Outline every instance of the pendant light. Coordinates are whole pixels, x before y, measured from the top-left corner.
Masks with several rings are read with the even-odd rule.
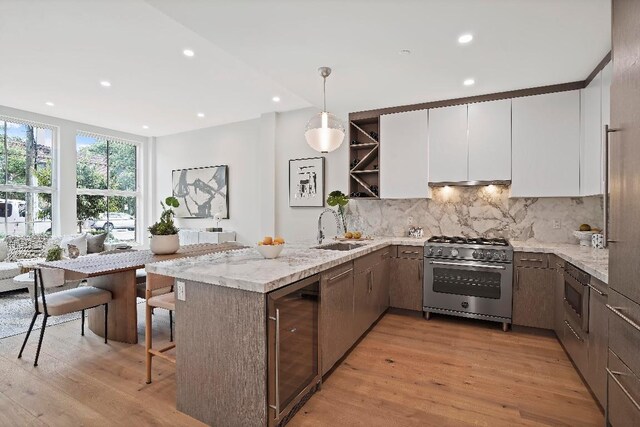
[[[326,111],[326,79],[331,73],[331,68],[327,67],[320,67],[318,70],[323,80],[323,111],[313,116],[306,125],[305,136],[308,144],[315,150],[322,153],[327,153],[335,150],[342,144],[345,134],[345,129],[342,121],[333,114]]]

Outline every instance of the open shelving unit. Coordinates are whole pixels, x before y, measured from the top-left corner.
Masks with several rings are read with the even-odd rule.
[[[349,130],[350,155],[349,156],[349,197],[356,199],[379,199],[379,148],[380,144],[379,137],[379,116],[359,119],[350,119]]]

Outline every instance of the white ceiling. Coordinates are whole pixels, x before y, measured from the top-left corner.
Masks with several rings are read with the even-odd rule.
[[[339,113],[451,98],[580,80],[584,79],[610,49],[610,0],[294,0],[112,0],[0,0],[0,41],[3,47],[3,65],[0,69],[0,104],[139,134],[162,135],[257,117],[262,113],[295,109],[311,105],[321,106],[321,80],[316,70],[324,64],[335,70],[328,82],[328,110]],[[476,37],[470,45],[459,46],[456,37],[469,31]],[[184,48],[194,49],[196,56],[188,59],[181,54]],[[475,86],[464,87],[461,81],[470,77],[476,80]],[[113,86],[103,89],[98,81],[107,79]],[[412,55],[399,55],[400,49],[411,49]],[[283,100],[275,105],[270,99],[276,94]],[[46,107],[45,101],[54,101],[56,107]],[[200,110],[206,114],[205,118],[195,117]]]

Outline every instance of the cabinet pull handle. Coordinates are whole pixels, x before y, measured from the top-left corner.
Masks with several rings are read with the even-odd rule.
[[[529,258],[521,258],[520,261],[525,262],[538,262],[542,263],[543,261],[543,259]]]
[[[640,405],[633,397],[623,385],[617,377],[618,376],[629,376],[623,372],[613,371],[608,368],[605,368],[607,373],[623,392],[636,408],[640,412]]]
[[[275,410],[275,414],[274,419],[277,420],[280,414],[279,384],[279,380],[280,346],[280,335],[279,331],[280,321],[280,316],[279,309],[276,309],[276,314],[275,318],[270,316],[270,320],[275,321],[275,383],[275,405],[268,405]]]
[[[606,307],[638,331],[640,331],[640,326],[622,312],[620,307],[614,307],[606,303]]]
[[[370,293],[372,292],[373,276],[373,272],[371,269],[369,272],[368,288],[368,292]]]
[[[389,256],[390,252],[389,251],[384,253],[383,253],[382,257],[383,259],[388,256]]]
[[[574,336],[578,341],[583,342],[584,340],[580,337],[569,323],[565,320],[564,322],[565,324],[570,330]]]
[[[594,286],[590,284],[587,284],[588,287],[593,290],[598,294],[601,296],[606,297],[607,295],[608,294],[601,291],[597,288]]]
[[[420,252],[418,251],[413,251],[403,250],[402,253],[405,254],[412,254],[419,255]]]
[[[619,129],[612,128],[611,129],[607,123],[604,127],[605,132],[603,168],[604,181],[603,202],[603,214],[604,218],[603,231],[603,236],[606,248],[608,243],[613,243],[613,241],[609,240],[609,206],[609,169],[610,147],[610,141],[609,134],[615,132],[619,131]]]
[[[330,282],[337,279],[342,277],[352,272],[353,270],[353,268],[351,268],[339,274],[328,279],[329,283]]]
[[[520,269],[516,268],[516,277],[515,281],[516,286],[516,290],[519,290],[520,287],[519,282],[519,270]]]

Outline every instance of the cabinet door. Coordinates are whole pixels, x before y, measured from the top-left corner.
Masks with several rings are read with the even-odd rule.
[[[513,311],[512,316],[514,325],[534,327],[548,329],[554,329],[554,299],[555,293],[554,288],[555,270],[549,269],[518,267],[516,270],[516,277],[513,294]]]
[[[389,265],[390,259],[387,251],[387,255],[383,257],[382,261],[375,265],[373,269],[373,299],[375,300],[374,304],[375,320],[389,307]]]
[[[427,121],[427,110],[414,111],[394,114],[381,115],[380,120],[380,173],[380,197],[394,199],[417,198],[428,198],[428,160]]]
[[[347,266],[337,267],[323,274],[321,284],[320,323],[320,333],[322,374],[327,373],[355,342],[353,329],[354,319],[354,278],[352,266],[350,262]]]
[[[580,106],[580,94],[578,90],[518,98],[512,100],[512,174],[511,197],[532,197],[577,196],[580,192],[579,184]]]
[[[561,342],[564,340],[564,314],[565,316],[564,307],[564,261],[555,255],[553,259],[555,271],[554,284],[554,329],[555,332]]]
[[[602,123],[601,111],[602,97],[602,73],[599,73],[586,88],[581,90],[581,139],[580,162],[580,191],[583,196],[602,194],[602,131],[601,127]]]
[[[590,290],[589,313],[588,356],[588,371],[586,377],[588,383],[592,391],[602,406],[606,407],[606,385],[607,381],[606,374],[608,343],[608,309],[606,308],[607,298],[607,286],[592,278],[592,285],[601,292],[603,295],[592,289]]]
[[[389,303],[391,307],[418,311],[422,311],[423,305],[423,259],[397,258],[393,258],[391,262],[389,297]]]
[[[371,297],[372,271],[371,268],[366,270],[356,273],[354,277],[354,332],[353,341],[355,342],[369,327],[373,320]]]
[[[511,99],[469,104],[468,109],[468,135],[469,163],[468,180],[477,181],[511,180]]]
[[[467,105],[460,105],[429,110],[429,182],[459,182],[468,180],[468,155],[467,132]]]

